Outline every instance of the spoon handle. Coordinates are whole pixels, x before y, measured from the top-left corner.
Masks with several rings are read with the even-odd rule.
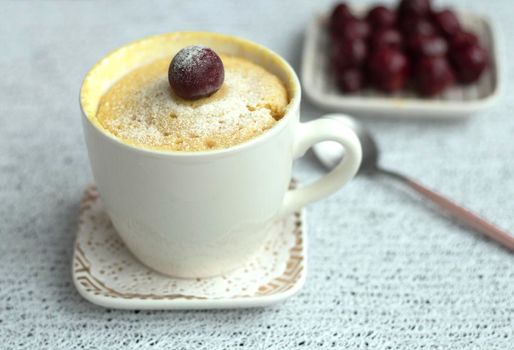
[[[514,250],[514,236],[510,234],[479,216],[442,195],[428,188],[416,181],[402,174],[381,168],[377,171],[397,179],[403,182],[419,193],[447,211],[456,218],[490,238],[511,250]]]

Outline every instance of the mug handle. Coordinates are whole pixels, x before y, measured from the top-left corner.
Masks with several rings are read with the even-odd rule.
[[[355,132],[339,120],[327,118],[338,117],[343,115],[332,114],[326,115],[319,119],[305,123],[301,123],[296,127],[293,154],[294,159],[303,156],[308,149],[318,142],[327,141],[334,141],[340,143],[343,147],[345,151],[345,155],[341,162],[331,171],[325,176],[311,184],[297,189],[287,191],[278,215],[281,216],[287,215],[298,210],[308,204],[319,200],[330,195],[336,191],[349,181],[356,173],[361,163],[362,153],[360,142]]]

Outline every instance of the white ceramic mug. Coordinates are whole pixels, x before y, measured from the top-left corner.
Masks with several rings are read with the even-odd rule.
[[[108,213],[119,234],[132,253],[148,266],[163,273],[179,277],[203,277],[221,274],[239,266],[262,246],[266,239],[264,228],[279,217],[293,212],[336,191],[354,176],[360,164],[361,150],[357,137],[351,130],[336,120],[322,119],[306,123],[299,123],[301,88],[295,72],[281,57],[264,47],[239,38],[211,33],[170,33],[144,39],[127,45],[113,52],[96,64],[86,77],[81,90],[81,101],[84,131],[94,178]],[[113,83],[135,67],[158,58],[171,57],[181,48],[193,44],[209,46],[216,51],[246,58],[264,67],[279,77],[286,85],[290,98],[290,104],[284,117],[266,133],[242,144],[225,149],[197,152],[166,152],[139,148],[122,142],[101,128],[95,117],[100,98]],[[332,172],[310,185],[294,190],[288,190],[293,162],[314,144],[326,140],[338,141],[345,149],[345,158]]]

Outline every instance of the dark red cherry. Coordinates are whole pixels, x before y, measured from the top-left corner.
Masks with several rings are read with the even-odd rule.
[[[361,70],[356,68],[349,68],[338,72],[336,77],[338,86],[342,92],[355,92],[361,89],[364,85],[364,78],[363,74]]]
[[[370,35],[371,31],[369,24],[365,20],[355,18],[351,18],[342,23],[338,24],[336,31],[337,34],[340,39],[350,39],[348,40],[366,39]]]
[[[367,56],[368,51],[366,43],[362,40],[353,40],[345,39],[334,43],[332,47],[331,58],[331,63],[334,68],[339,71],[351,67],[357,67],[363,64]]]
[[[401,16],[428,16],[431,11],[431,0],[401,0],[398,7],[398,11]]]
[[[374,32],[371,38],[371,45],[374,50],[383,47],[388,47],[398,49],[402,48],[402,37],[401,33],[396,30],[391,28],[381,29]]]
[[[394,26],[396,22],[396,13],[392,10],[384,6],[374,6],[368,13],[366,18],[371,27],[374,29],[390,28]]]
[[[348,19],[353,18],[353,15],[349,7],[346,3],[339,3],[333,8],[330,19],[330,26],[332,26],[336,23],[344,22]]]
[[[168,77],[170,85],[175,94],[185,99],[196,99],[208,96],[216,92],[222,86],[224,79],[224,66],[219,56],[210,48],[199,46],[189,46],[182,49],[175,55],[170,64],[168,72]]]
[[[487,51],[478,45],[476,44],[462,47],[460,49],[456,50],[451,53],[451,58],[460,81],[465,84],[474,82],[478,80],[489,64],[489,57]]]
[[[449,9],[439,11],[435,12],[432,16],[433,21],[441,33],[448,37],[450,37],[454,35],[461,30],[460,22],[457,17],[453,11]]]
[[[338,3],[333,9],[331,15],[329,19],[329,30],[333,40],[339,39],[341,29],[348,20],[354,18],[354,17],[349,7],[346,3]]]
[[[474,34],[469,32],[463,31],[459,31],[449,38],[450,48],[452,51],[459,50],[465,47],[474,45],[478,45],[479,43],[478,37]]]
[[[427,57],[444,56],[447,54],[448,48],[447,42],[443,38],[436,36],[427,36],[418,34],[410,37],[407,42],[407,47],[410,53],[415,57]]]
[[[440,93],[453,84],[454,80],[454,74],[446,58],[442,57],[423,57],[417,61],[414,71],[416,83],[419,93],[425,96],[433,96]]]
[[[404,35],[409,36],[417,35],[419,34],[428,36],[437,34],[436,28],[433,25],[428,19],[423,17],[409,16],[401,20],[400,26],[402,31]]]
[[[402,89],[405,85],[409,71],[409,65],[406,56],[399,50],[387,47],[376,50],[370,57],[368,65],[368,75],[375,87],[386,92],[394,92]]]

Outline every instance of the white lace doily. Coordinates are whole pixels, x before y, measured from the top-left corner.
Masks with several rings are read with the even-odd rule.
[[[295,282],[303,260],[300,215],[294,214],[269,226],[269,240],[244,266],[225,275],[209,278],[186,279],[174,278],[156,272],[140,263],[128,250],[114,229],[95,188],[91,187],[87,190],[82,203],[79,224],[79,230],[75,250],[74,269],[75,277],[87,291],[97,295],[110,296],[115,298],[164,299],[184,298],[189,299],[213,299],[252,296],[258,294],[264,294],[286,288]]]

